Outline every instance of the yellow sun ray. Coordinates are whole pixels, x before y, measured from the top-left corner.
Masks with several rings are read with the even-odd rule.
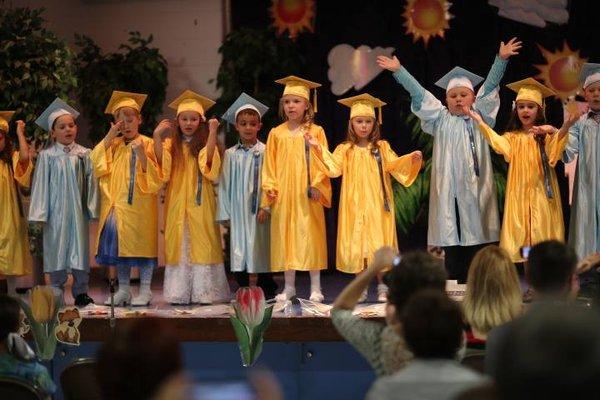
[[[538,44],[540,50],[547,63],[539,65],[533,65],[541,71],[536,77],[541,80],[549,87],[556,91],[557,95],[555,95],[565,102],[571,96],[576,95],[580,87],[579,76],[582,65],[588,60],[579,56],[579,51],[573,51],[565,41],[561,49],[554,52],[549,51]]]
[[[406,33],[413,35],[413,42],[417,42],[421,38],[424,42],[425,46],[427,46],[429,39],[436,36],[443,38],[445,30],[449,28],[449,21],[453,16],[449,13],[450,3],[445,0],[409,0],[403,15],[405,19],[404,25],[406,28]]]
[[[287,30],[291,39],[295,40],[299,33],[305,30],[312,32],[314,31],[313,22],[315,14],[315,4],[314,0],[272,0],[272,5],[270,8],[270,13],[273,20],[273,25],[277,30],[277,35],[280,35]]]

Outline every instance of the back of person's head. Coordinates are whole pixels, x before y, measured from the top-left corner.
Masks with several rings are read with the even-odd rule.
[[[520,314],[522,310],[522,296],[518,276],[514,265],[506,251],[493,244],[478,251],[472,261],[469,270],[465,297],[462,303],[465,320],[471,327],[481,333],[485,334],[495,327],[511,320]]]
[[[582,399],[597,398],[600,379],[600,316],[591,310],[567,304],[539,305],[535,312],[528,313],[526,317],[515,320],[503,340],[499,343],[496,376],[497,389],[503,399],[527,400],[542,399],[546,400],[561,399]]]
[[[424,251],[416,251],[412,252],[408,252],[403,256],[399,265],[392,268],[385,276],[385,281],[389,288],[388,295],[388,301],[396,307],[397,316],[400,316],[401,310],[413,294],[420,290],[429,288],[444,292],[446,283],[446,273],[441,261],[435,258],[430,254]]]
[[[20,325],[20,306],[17,300],[5,294],[0,294],[0,341],[4,341],[10,333],[17,332]]]
[[[401,322],[405,341],[416,358],[433,359],[453,359],[462,342],[463,336],[463,321],[460,306],[445,294],[433,289],[427,289],[418,292],[409,299],[402,312]]]
[[[535,291],[536,295],[544,296],[548,295],[557,296],[568,296],[570,293],[571,285],[575,272],[577,264],[577,258],[575,252],[564,244],[558,241],[553,240],[541,242],[531,248],[526,268],[528,281]]]
[[[158,318],[143,318],[134,320],[122,329],[117,329],[114,335],[103,344],[98,353],[98,379],[104,398],[114,400],[139,400],[151,398],[166,380],[182,370],[183,366],[180,345],[173,332],[163,320]]]

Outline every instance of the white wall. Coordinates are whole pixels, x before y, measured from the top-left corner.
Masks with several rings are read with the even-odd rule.
[[[218,50],[223,38],[223,0],[130,0],[126,1],[106,0],[14,0],[8,3],[18,7],[25,6],[36,8],[44,7],[46,11],[42,14],[47,21],[46,27],[71,44],[74,42],[74,33],[89,35],[105,52],[115,52],[119,45],[127,40],[129,31],[140,31],[143,37],[154,34],[153,45],[159,48],[168,63],[168,76],[169,84],[166,98],[167,104],[186,88],[191,89],[212,98],[219,97],[214,84],[209,84],[208,79],[215,78],[221,59]],[[170,115],[165,104],[165,112]]]

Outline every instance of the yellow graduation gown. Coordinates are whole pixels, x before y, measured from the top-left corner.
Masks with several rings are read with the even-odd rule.
[[[14,152],[12,156],[12,167],[0,160],[0,274],[14,276],[30,274],[32,270],[32,258],[29,250],[28,227],[27,222],[19,209],[19,204],[15,181],[23,187],[29,187],[33,165],[31,161],[24,167],[19,162],[19,152]]]
[[[277,200],[271,205],[271,269],[275,272],[290,270],[318,270],[327,268],[327,252],[325,224],[323,207],[331,207],[331,185],[328,177],[315,167],[316,159],[313,153],[309,153],[310,176],[311,186],[316,187],[322,194],[320,201],[309,200],[307,193],[308,184],[304,137],[302,132],[291,133],[286,122],[270,130],[266,146],[262,172],[262,188],[266,193],[274,189],[278,194]],[[319,126],[312,123],[309,134],[321,143],[327,149],[327,141],[324,130]]]
[[[370,144],[366,147],[360,147],[348,142],[340,144],[332,154],[324,148],[317,166],[331,178],[343,175],[338,214],[338,224],[336,266],[338,270],[348,273],[358,273],[364,269],[365,263],[371,263],[374,251],[383,246],[390,246],[397,249],[397,241],[393,193],[390,176],[394,177],[398,182],[405,186],[410,186],[418,175],[422,162],[412,162],[412,153],[398,157],[387,141],[380,140],[378,144],[382,159],[382,168],[384,172],[384,183],[390,209],[389,213],[385,208],[378,162],[372,153],[373,148]]]
[[[102,141],[95,146],[90,155],[94,170],[94,174],[98,178],[101,195],[101,207],[98,232],[96,243],[96,254],[102,229],[110,210],[114,208],[118,235],[118,243],[119,257],[140,257],[153,258],[157,257],[157,238],[158,234],[157,219],[158,210],[157,193],[163,185],[153,149],[153,140],[140,134],[148,160],[146,172],[143,171],[139,159],[136,159],[132,204],[128,204],[130,177],[131,146],[125,144],[122,137],[115,138],[107,150]]]
[[[521,246],[531,246],[546,240],[555,240],[564,241],[564,225],[562,213],[560,194],[554,167],[560,158],[560,153],[553,151],[556,146],[557,134],[546,136],[545,149],[551,167],[550,172],[550,182],[554,198],[549,199],[546,194],[542,161],[537,143],[532,135],[522,131],[508,132],[501,136],[488,126],[479,125],[480,130],[494,151],[502,155],[509,164],[504,210],[504,214],[500,238],[500,247],[506,250],[514,262],[524,262],[520,252]]]
[[[200,150],[198,157],[192,155],[187,143],[183,142],[183,151],[184,163],[182,172],[172,169],[171,148],[171,140],[166,140],[164,144],[162,167],[163,179],[169,182],[166,190],[165,219],[165,259],[167,265],[174,266],[179,264],[184,225],[184,218],[188,225],[190,236],[190,262],[194,264],[217,264],[223,262],[223,255],[218,225],[215,220],[216,210],[216,198],[213,184],[218,182],[221,160],[218,149],[215,149],[210,168],[207,164],[206,147]],[[200,204],[197,204],[198,180],[198,170],[202,174]]]

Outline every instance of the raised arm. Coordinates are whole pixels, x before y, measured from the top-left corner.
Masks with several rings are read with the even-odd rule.
[[[504,136],[499,135],[488,125],[486,123],[477,111],[471,110],[464,110],[476,123],[479,129],[483,136],[495,152],[504,156],[504,157],[507,162],[511,162],[511,146],[509,140]]]

